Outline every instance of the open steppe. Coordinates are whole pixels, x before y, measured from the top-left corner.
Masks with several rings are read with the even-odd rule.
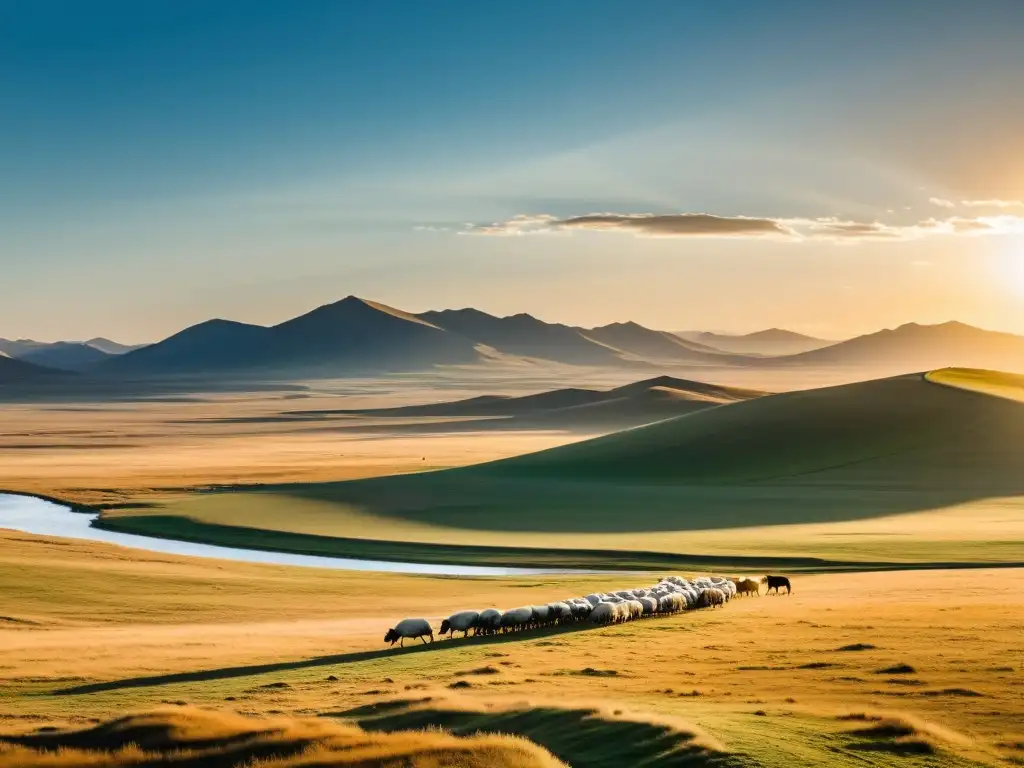
[[[696,567],[691,555],[714,556],[716,566],[805,570],[953,564],[1010,564],[1024,562],[1023,464],[1016,447],[1024,435],[1024,413],[1013,399],[1022,391],[1019,377],[964,371],[943,371],[756,398],[596,439],[583,430],[487,428],[449,431],[451,417],[338,412],[336,395],[309,396],[298,406],[267,395],[211,398],[208,402],[57,408],[14,406],[5,457],[10,489],[41,493],[105,508],[103,525],[121,530],[213,542],[320,554],[520,565],[566,562],[583,567]],[[401,389],[393,395],[359,393],[340,399],[352,410],[423,402],[427,392]],[[403,473],[408,476],[340,482]],[[424,431],[403,431],[414,420]],[[465,466],[446,473],[420,471]],[[458,400],[458,390],[439,396]]]
[[[1024,622],[1020,583],[1024,528],[1017,469],[1019,378],[971,371],[947,371],[734,403],[589,442],[587,431],[521,429],[448,430],[444,418],[420,433],[388,432],[395,415],[336,413],[312,420],[281,418],[289,412],[356,410],[457,400],[481,388],[396,385],[319,391],[208,395],[172,401],[5,405],[2,486],[102,508],[109,527],[301,551],[343,546],[373,557],[368,538],[393,548],[390,556],[632,568],[658,567],[657,572],[496,578],[451,578],[334,571],[183,558],[86,542],[1,532],[0,548],[0,735],[22,735],[21,746],[0,748],[0,765],[152,765],[175,753],[181,765],[344,765],[342,753],[386,765],[761,766],[872,765],[1006,765],[1024,762]],[[722,610],[704,610],[606,628],[576,627],[387,650],[383,631],[405,615],[439,619],[460,608],[507,607],[652,582],[667,572],[763,572],[770,567],[794,574],[793,595],[735,599]],[[552,382],[525,381],[486,391],[517,396],[552,388]],[[476,519],[436,501],[449,498],[489,501]],[[392,489],[407,484],[429,505],[412,515]],[[480,467],[351,483],[338,481],[488,463]],[[559,488],[551,507],[534,507],[545,482]],[[530,740],[455,740],[478,733],[518,736]],[[644,449],[683,459],[635,462]],[[379,488],[374,505],[348,497]],[[717,477],[718,486],[698,487],[697,476]],[[102,725],[131,711],[150,715]],[[559,506],[573,494],[583,494],[577,507]],[[593,460],[596,478],[580,472]],[[520,486],[519,498],[499,490]]]
[[[384,629],[411,611],[435,619],[466,606],[526,604],[654,580],[646,575],[492,579],[440,578],[335,572],[156,556],[109,546],[5,533],[0,538],[0,590],[5,614],[0,626],[2,731],[9,734],[54,725],[80,727],[132,711],[189,706],[254,716],[320,718],[387,729],[436,725],[524,734],[574,765],[621,765],[622,749],[645,755],[651,765],[728,764],[655,755],[672,740],[653,740],[654,734],[695,733],[736,765],[906,764],[941,765],[995,764],[1022,757],[1024,694],[1020,660],[1024,651],[1024,604],[1017,570],[852,574],[799,577],[792,596],[736,598],[724,609],[656,618],[616,627],[541,631],[491,639],[445,641],[388,652],[381,641]],[[603,755],[588,753],[583,744],[592,739],[617,740]],[[582,713],[594,709],[598,715],[581,726]]]

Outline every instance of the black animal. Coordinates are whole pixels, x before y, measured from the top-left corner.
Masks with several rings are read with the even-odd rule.
[[[792,590],[790,581],[787,577],[766,575],[762,578],[761,582],[767,584],[767,593],[774,591],[778,594],[781,588],[785,588],[787,594],[790,594]]]

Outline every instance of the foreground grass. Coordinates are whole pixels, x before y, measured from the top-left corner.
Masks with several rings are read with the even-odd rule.
[[[723,610],[690,613],[611,628],[540,632],[490,639],[442,641],[392,652],[381,644],[384,629],[408,614],[434,619],[464,607],[508,607],[649,581],[645,576],[509,579],[454,579],[280,568],[152,555],[108,546],[3,534],[0,543],[0,732],[28,732],[43,726],[82,728],[129,711],[188,705],[256,717],[327,718],[369,730],[398,731],[438,724],[460,734],[479,731],[521,734],[577,767],[599,736],[624,754],[646,742],[688,733],[753,766],[796,766],[886,764],[963,765],[1022,756],[1024,705],[1020,660],[1024,646],[1024,597],[1017,587],[1021,571],[955,571],[797,576],[793,596],[737,599]],[[865,733],[893,718],[912,724]]]
[[[146,766],[245,768],[302,768],[306,766],[402,766],[406,768],[556,768],[562,764],[543,749],[523,739],[498,735],[468,735],[460,739],[439,731],[406,730],[397,734],[372,734],[353,725],[279,717],[262,719],[244,718],[221,712],[175,708],[131,715],[86,729],[0,736],[0,768],[55,768],[59,766],[94,766],[98,768],[139,768]]]

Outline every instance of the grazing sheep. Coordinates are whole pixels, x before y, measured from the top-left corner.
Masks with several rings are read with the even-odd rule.
[[[589,620],[594,624],[602,625],[616,622],[618,617],[617,605],[610,603],[603,602],[594,607],[590,615]]]
[[[532,614],[530,621],[531,626],[535,628],[547,625],[551,618],[551,612],[548,605],[531,606]]]
[[[501,627],[502,612],[494,608],[490,608],[481,612],[477,624],[477,632],[483,634],[487,635],[496,633]]]
[[[671,614],[685,610],[686,602],[682,595],[675,593],[663,596],[659,601],[659,613]]]
[[[440,634],[452,636],[460,630],[465,638],[471,632],[481,635],[518,631],[587,620],[596,625],[625,622],[661,613],[671,614],[699,607],[722,607],[735,595],[760,594],[760,583],[766,583],[777,592],[783,587],[791,591],[790,581],[786,577],[765,576],[763,580],[736,577],[700,576],[688,580],[677,576],[667,576],[651,586],[620,590],[610,593],[593,593],[584,597],[571,597],[544,605],[526,606],[502,612],[493,608],[482,611],[459,611],[441,623]],[[404,639],[419,637],[423,643],[428,635],[432,643],[435,635],[424,619],[406,619],[386,634],[385,642],[404,644]]]
[[[400,642],[400,647],[404,647],[404,639],[409,638],[419,638],[426,645],[424,637],[429,636],[430,642],[434,642],[434,633],[427,620],[420,618],[412,618],[402,620],[393,628],[388,630],[383,641],[393,646],[396,642]]]
[[[512,609],[503,613],[500,622],[501,630],[505,632],[514,631],[518,631],[528,627],[533,618],[533,609],[530,607],[520,607],[522,608]]]
[[[790,581],[787,577],[766,575],[762,578],[761,582],[767,584],[768,588],[765,592],[770,593],[775,590],[776,594],[779,594],[779,590],[783,587],[785,587],[787,595],[791,593],[791,585]]]
[[[550,620],[555,623],[562,623],[572,619],[572,611],[569,605],[564,602],[555,602],[548,605]]]
[[[476,628],[480,617],[480,612],[470,610],[459,612],[442,621],[439,633],[441,635],[449,634],[450,638],[454,636],[454,631],[462,631],[465,638],[470,630]]]
[[[580,621],[587,619],[591,614],[595,607],[585,600],[581,602],[576,602],[572,604],[573,617],[575,620]]]
[[[702,608],[724,606],[726,601],[724,592],[720,589],[716,588],[710,588],[703,591],[698,602],[698,606]]]
[[[760,584],[756,579],[744,578],[737,583],[737,592],[741,595],[760,595]]]

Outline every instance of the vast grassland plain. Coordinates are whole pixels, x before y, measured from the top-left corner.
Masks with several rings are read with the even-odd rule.
[[[673,561],[660,561],[657,572],[500,578],[430,577],[269,566],[158,555],[108,545],[0,531],[0,741],[0,765],[194,765],[625,766],[1011,765],[1024,763],[1024,594],[1021,590],[1024,530],[1011,457],[1017,436],[1015,382],[969,372],[945,372],[909,380],[908,409],[890,432],[861,430],[844,416],[846,468],[837,477],[852,488],[845,497],[809,473],[796,483],[740,484],[745,508],[752,498],[776,512],[797,497],[809,500],[788,519],[713,517],[723,524],[671,528],[655,494],[639,500],[622,519],[599,515],[573,530],[570,515],[534,515],[516,529],[507,518],[469,527],[456,510],[417,517],[399,505],[354,503],[341,480],[473,464],[579,442],[584,434],[487,431],[390,436],[278,418],[293,405],[279,394],[154,403],[4,406],[1,487],[96,505],[134,531],[156,519],[240,536],[297,535],[279,548],[350,537],[416,545],[607,550],[640,569],[648,555],[720,555],[712,565],[680,562],[676,572],[765,570],[753,557],[819,558],[794,570],[794,594],[734,599],[729,606],[603,628],[571,628],[387,649],[383,632],[407,614],[438,620],[459,608],[508,607],[654,582]],[[950,465],[974,474],[972,491],[953,495],[940,481]],[[968,413],[971,429],[955,431],[936,414]],[[859,495],[874,502],[868,515],[836,501]],[[673,509],[685,523],[699,496]],[[821,454],[808,427],[806,456]],[[929,570],[870,570],[872,563]],[[909,424],[921,439],[904,442]]]

